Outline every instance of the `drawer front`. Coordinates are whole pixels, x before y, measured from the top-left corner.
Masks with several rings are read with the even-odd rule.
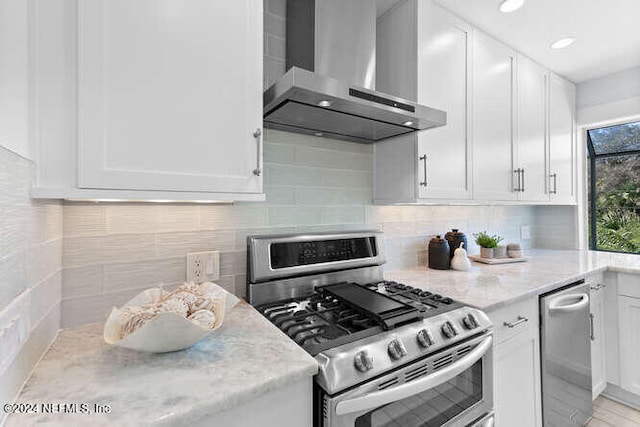
[[[618,294],[621,295],[637,298],[640,298],[640,275],[634,274],[618,273]]]
[[[538,313],[538,300],[535,296],[531,298],[517,302],[487,313],[494,325],[494,335],[497,343],[505,341],[527,330],[532,327],[537,327],[539,322]]]

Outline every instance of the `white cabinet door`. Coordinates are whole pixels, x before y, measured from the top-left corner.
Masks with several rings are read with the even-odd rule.
[[[574,116],[575,106],[575,85],[555,75],[550,74],[549,91],[549,183],[550,201],[569,203],[575,202],[574,152],[575,136]]]
[[[621,388],[630,392],[640,395],[640,363],[638,363],[638,356],[640,353],[640,298],[619,295],[618,300],[619,307],[620,343],[620,376]]]
[[[513,117],[515,54],[512,50],[485,35],[476,32],[474,37],[473,92],[473,134],[474,146],[473,150],[474,168],[474,198],[481,200],[517,200],[517,194],[514,190],[513,143]]]
[[[262,193],[262,177],[253,172],[261,169],[260,136],[254,134],[262,125],[262,0],[221,1],[193,0],[186,2],[179,0],[83,0],[78,3],[78,120],[78,186],[82,188],[105,189],[242,193]]]
[[[605,323],[604,296],[605,290],[601,280],[599,283],[595,283],[590,284],[591,291],[590,294],[590,312],[592,329],[591,332],[591,354],[592,380],[593,400],[604,390],[607,384],[605,358]]]
[[[546,161],[546,107],[548,71],[525,57],[518,55],[517,74],[517,109],[516,168],[520,170],[518,199],[526,201],[545,201],[549,199],[546,187],[547,180]]]
[[[419,198],[469,199],[472,197],[471,186],[471,155],[470,140],[468,136],[468,115],[469,85],[468,76],[471,42],[471,28],[463,22],[436,7],[429,7],[426,2],[423,8],[419,3],[418,50],[417,102],[447,111],[447,122],[446,126],[420,132],[418,136],[418,156]]]
[[[495,374],[495,403],[496,427],[537,427],[541,426],[541,399],[540,380],[539,339],[537,328],[529,327],[526,332],[521,333],[507,341],[496,345],[495,350],[494,364]]]

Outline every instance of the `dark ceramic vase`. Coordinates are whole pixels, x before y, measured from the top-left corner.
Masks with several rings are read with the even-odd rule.
[[[450,256],[449,258],[450,250],[449,245],[447,241],[443,239],[438,235],[430,240],[428,247],[428,260],[429,268],[436,269],[445,270],[450,268]]]
[[[452,229],[452,231],[446,233],[445,238],[449,245],[450,249],[450,256],[449,254],[450,259],[453,258],[455,250],[460,247],[460,243],[464,243],[463,248],[468,251],[468,242],[465,234],[461,232],[457,229]]]

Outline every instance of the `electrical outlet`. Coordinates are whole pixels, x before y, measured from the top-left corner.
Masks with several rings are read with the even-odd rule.
[[[187,253],[187,263],[186,267],[187,275],[187,282],[194,282],[197,284],[204,282],[218,280],[220,276],[220,268],[219,251],[209,251],[207,252]]]
[[[522,225],[524,226],[521,226],[521,239],[524,240],[530,240],[531,238],[531,230],[530,226],[526,225]]]

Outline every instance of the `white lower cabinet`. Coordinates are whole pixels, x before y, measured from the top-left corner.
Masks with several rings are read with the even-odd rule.
[[[592,377],[592,393],[594,399],[605,389],[607,382],[606,373],[605,340],[605,286],[603,282],[602,275],[589,277],[586,280],[590,287],[590,308],[591,330],[591,355]]]
[[[538,427],[542,425],[541,416],[540,348],[539,341],[537,298],[533,298],[522,302],[513,304],[494,312],[488,313],[494,325],[495,331],[494,366],[494,396],[495,422],[497,427],[508,427],[512,426],[527,427]]]
[[[272,427],[311,427],[313,423],[313,377],[308,378],[275,390],[270,391],[254,399],[231,408],[205,417],[195,422],[191,420],[188,424],[192,427],[245,427],[249,426]]]
[[[618,281],[618,303],[620,338],[620,385],[622,389],[640,396],[640,363],[638,363],[638,356],[640,353],[640,275],[619,274]]]

